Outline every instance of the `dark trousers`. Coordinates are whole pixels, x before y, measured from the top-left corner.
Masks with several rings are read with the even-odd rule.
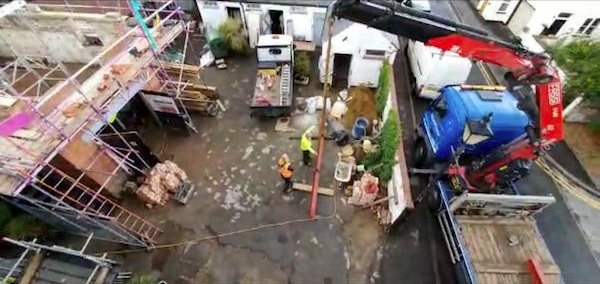
[[[310,165],[311,159],[310,155],[310,151],[306,150],[304,150],[303,153],[303,164],[306,165]]]
[[[283,178],[284,182],[284,186],[283,191],[287,193],[292,191],[293,189],[293,183],[291,179],[292,178]]]

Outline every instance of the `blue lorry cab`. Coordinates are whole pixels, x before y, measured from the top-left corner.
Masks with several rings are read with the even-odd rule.
[[[524,134],[526,127],[530,124],[530,120],[524,112],[517,108],[517,99],[509,92],[505,90],[494,90],[463,88],[459,86],[447,86],[440,89],[440,96],[430,104],[423,115],[422,124],[423,130],[436,159],[446,161],[452,157],[452,148],[456,149],[460,146],[465,125],[467,120],[480,120],[485,116],[492,112],[490,126],[494,136],[477,144],[466,146],[464,154],[469,155],[484,155]]]

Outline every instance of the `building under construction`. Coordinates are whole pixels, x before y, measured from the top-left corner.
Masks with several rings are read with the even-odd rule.
[[[116,113],[136,95],[144,91],[163,95],[162,100],[154,101],[175,109],[172,113],[191,131],[195,129],[178,95],[182,87],[179,81],[168,76],[162,54],[178,37],[185,38],[186,46],[191,26],[180,7],[173,1],[77,1],[73,3],[58,1],[40,1],[47,4],[34,4],[21,1],[13,1],[0,7],[0,169],[0,194],[3,199],[60,229],[82,235],[93,233],[96,238],[141,246],[151,246],[161,232],[158,227],[118,204],[111,196],[120,191],[126,177],[140,175],[154,163],[136,141],[114,125]]]

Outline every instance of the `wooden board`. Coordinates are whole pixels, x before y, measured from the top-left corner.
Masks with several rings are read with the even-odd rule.
[[[171,62],[165,61],[160,61],[161,65],[166,68],[168,72],[175,71],[176,71],[178,74],[181,69],[183,69],[183,73],[199,74],[201,69],[201,67],[196,65],[193,65],[183,64],[183,68],[182,68],[180,63]]]
[[[560,271],[554,262],[542,238],[538,233],[533,219],[517,219],[507,220],[501,217],[496,218],[475,216],[455,216],[462,230],[462,235],[480,283],[501,284],[530,284],[532,279],[527,268],[526,263],[529,258],[538,258],[547,283],[556,284],[560,283]],[[518,244],[510,246],[509,236],[517,236]]]
[[[293,183],[293,189],[294,189],[307,192],[311,192],[312,190],[312,186],[307,184],[299,183]],[[318,191],[318,193],[323,195],[332,196],[334,195],[334,191],[333,189],[325,188],[319,188]]]

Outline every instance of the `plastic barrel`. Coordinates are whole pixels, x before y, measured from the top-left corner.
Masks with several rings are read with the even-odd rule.
[[[367,129],[369,122],[369,120],[363,117],[358,117],[356,120],[354,125],[352,129],[352,136],[356,139],[362,138],[362,137],[366,135]]]

